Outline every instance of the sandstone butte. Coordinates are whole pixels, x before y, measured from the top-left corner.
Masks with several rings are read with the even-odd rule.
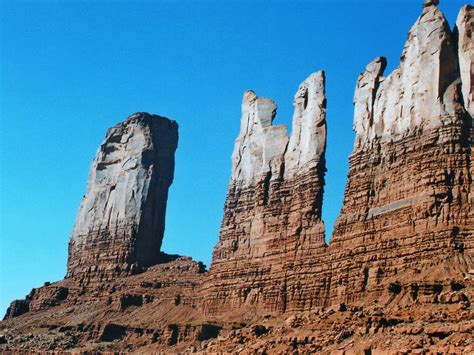
[[[68,271],[65,279],[33,290],[24,300],[13,301],[0,325],[0,350],[16,352],[80,351],[85,352],[135,351],[139,352],[262,353],[474,353],[474,312],[471,304],[474,294],[473,233],[474,223],[471,154],[473,138],[474,65],[473,54],[474,7],[462,6],[453,32],[434,0],[426,0],[420,16],[410,31],[397,69],[385,76],[386,58],[375,58],[358,78],[354,98],[354,130],[356,134],[343,205],[328,247],[325,242],[325,230],[321,215],[324,188],[326,137],[325,72],[315,72],[302,82],[295,95],[291,136],[285,126],[272,125],[277,109],[275,102],[249,91],[243,95],[241,125],[232,156],[232,171],[220,234],[209,271],[201,263],[161,252],[168,189],[173,180],[174,156],[178,139],[178,125],[172,120],[140,112],[110,129],[94,160],[69,245]]]

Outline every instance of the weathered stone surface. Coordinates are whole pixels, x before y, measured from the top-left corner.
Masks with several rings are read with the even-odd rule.
[[[36,312],[57,306],[67,299],[69,291],[66,287],[57,286],[46,283],[44,287],[39,288],[35,288],[28,294],[24,300],[16,300],[11,303],[5,315],[4,319],[14,318],[31,311]]]
[[[314,171],[320,164],[324,158],[326,146],[326,110],[325,79],[324,72],[320,71],[312,74],[300,85],[294,99],[294,110],[292,132],[284,159],[285,163],[284,177],[287,179],[305,172]]]
[[[462,105],[463,100],[460,91],[460,79],[456,51],[456,42],[442,13],[432,4],[423,8],[422,14],[410,31],[402,56],[400,66],[386,78],[382,77],[384,63],[378,58],[369,65],[358,81],[355,97],[354,128],[356,132],[356,143],[350,159],[350,168],[343,207],[337,221],[329,250],[332,271],[329,298],[330,302],[353,302],[367,297],[369,293],[380,294],[384,280],[407,270],[418,271],[449,257],[471,258],[473,244],[472,183],[473,170],[471,163],[472,132],[470,121]]]
[[[356,146],[361,144],[361,140],[369,138],[367,136],[374,133],[371,128],[374,124],[374,107],[377,91],[382,80],[384,71],[387,65],[387,60],[383,57],[379,57],[367,65],[365,72],[359,75],[357,86],[354,96],[354,116],[353,129],[356,133]]]
[[[248,91],[244,94],[242,106],[241,131],[235,143],[234,151],[232,155],[232,180],[238,184],[244,186],[250,186],[259,182],[261,176],[269,175],[278,176],[283,163],[283,157],[287,144],[288,139],[286,127],[281,125],[277,126],[271,125],[276,114],[277,107],[273,100],[266,98],[258,98],[253,91]]]
[[[58,305],[66,300],[69,292],[68,288],[60,286],[51,285],[41,288],[35,289],[30,293],[29,298],[29,311],[37,311],[50,308]]]
[[[17,317],[28,312],[29,312],[29,303],[27,299],[23,300],[16,300],[12,301],[6,312],[5,317],[4,315],[4,320]]]
[[[337,353],[473,353],[474,314],[471,307],[474,294],[474,197],[472,193],[472,117],[465,111],[470,109],[467,70],[461,59],[470,49],[470,6],[463,9],[458,20],[459,38],[451,33],[434,0],[426,0],[422,15],[410,32],[400,67],[384,79],[385,60],[380,57],[371,63],[359,78],[354,99],[354,127],[356,138],[343,205],[329,249],[325,246],[321,209],[325,167],[324,155],[326,140],[324,74],[313,74],[301,84],[296,95],[292,134],[288,139],[285,126],[272,126],[276,105],[272,100],[259,98],[252,91],[244,94],[242,125],[233,155],[232,172],[221,231],[210,272],[189,259],[155,253],[161,262],[137,275],[128,275],[132,269],[109,266],[123,259],[140,267],[133,252],[137,233],[111,233],[91,233],[76,255],[82,269],[74,264],[75,277],[34,289],[24,300],[13,302],[0,326],[0,351],[115,351],[186,353]],[[141,143],[128,145],[134,139],[116,140],[110,133],[97,159],[109,162],[105,182],[113,181],[119,163],[141,154]],[[122,216],[134,222],[144,210],[135,200],[114,199],[114,206],[128,206]],[[93,227],[96,215],[101,217],[97,225],[108,227],[100,210],[80,218]],[[116,176],[140,180],[141,173],[119,171]],[[113,129],[144,131],[131,121]],[[84,285],[88,278],[110,280]],[[137,118],[146,131],[149,126]],[[101,184],[91,190],[101,192]]]
[[[165,118],[145,113],[138,113],[131,116],[125,121],[110,129],[93,162],[88,181],[86,194],[81,204],[69,245],[68,276],[88,283],[90,279],[97,280],[105,280],[122,273],[126,274],[135,272],[140,268],[158,262],[161,256],[160,251],[164,230],[166,206],[169,187],[173,181],[174,169],[174,153],[177,147],[178,135],[178,127],[176,123]]]
[[[361,145],[368,144],[379,138],[391,141],[402,139],[407,136],[415,134],[420,131],[432,129],[443,125],[452,124],[460,121],[464,112],[461,105],[460,80],[455,42],[448,24],[440,10],[435,6],[425,6],[421,15],[409,32],[407,41],[402,54],[400,66],[384,79],[382,75],[385,66],[380,58],[369,64],[365,73],[360,76],[355,96],[356,107],[354,125],[357,134],[356,149]]]
[[[456,27],[458,38],[459,63],[462,83],[462,91],[466,110],[470,113],[471,117],[474,117],[474,34],[474,7],[470,5],[466,5],[462,7],[456,22]]]
[[[318,72],[308,77],[300,86],[294,100],[293,132],[289,140],[284,126],[270,126],[277,106],[271,100],[257,98],[253,92],[245,92],[242,109],[241,131],[237,139],[232,161],[233,167],[219,241],[214,250],[209,282],[206,291],[206,308],[209,313],[223,311],[222,305],[261,304],[274,310],[298,309],[313,301],[310,295],[318,290],[318,281],[310,280],[304,281],[301,274],[317,263],[318,258],[325,250],[324,227],[321,217],[321,209],[325,170],[326,126],[325,116],[326,108],[324,73]]]
[[[288,312],[281,314],[265,311],[258,307],[234,307],[221,314],[206,315],[201,312],[199,304],[202,300],[197,295],[206,277],[199,264],[183,257],[165,264],[159,264],[138,275],[127,276],[105,283],[88,293],[67,280],[41,288],[32,298],[33,303],[37,295],[48,294],[47,288],[62,287],[69,289],[71,296],[56,306],[25,314],[21,317],[0,322],[0,332],[6,339],[5,345],[0,342],[0,351],[34,352],[47,351],[126,352],[149,353],[155,352],[174,353],[236,353],[240,351],[256,353],[264,350],[268,353],[321,353],[342,351],[360,353],[371,348],[373,353],[390,353],[406,349],[436,353],[471,353],[474,349],[472,338],[474,326],[470,305],[474,296],[474,280],[463,276],[468,264],[459,258],[425,269],[414,275],[401,270],[396,279],[388,279],[383,292],[375,298],[369,296],[357,304],[336,304],[331,307],[315,307],[309,312]],[[129,298],[131,294],[143,301],[117,310],[117,301]],[[175,302],[179,295],[181,302]]]

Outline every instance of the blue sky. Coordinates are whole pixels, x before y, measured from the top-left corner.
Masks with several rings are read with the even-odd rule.
[[[259,96],[272,97],[279,106],[275,123],[291,125],[293,96],[299,84],[311,73],[321,69],[326,70],[328,105],[328,138],[326,187],[323,210],[328,240],[341,206],[354,135],[352,131],[352,98],[357,76],[373,58],[383,55],[389,59],[388,72],[396,67],[409,29],[420,13],[422,0],[299,1],[19,1],[3,0],[0,4],[0,309],[1,316],[11,300],[23,297],[34,287],[63,278],[66,272],[67,244],[80,201],[85,191],[88,172],[92,159],[108,128],[137,111],[146,111],[178,120],[180,139],[176,159],[175,183],[171,186],[163,250],[167,252],[190,256],[209,265],[213,246],[217,241],[231,165],[230,157],[239,127],[241,96],[246,89],[253,89]],[[463,1],[445,0],[440,6],[452,26]]]

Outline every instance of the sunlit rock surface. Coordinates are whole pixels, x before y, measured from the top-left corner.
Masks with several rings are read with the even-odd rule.
[[[80,206],[69,244],[68,277],[78,278],[86,284],[91,280],[107,280],[117,275],[137,272],[141,267],[153,264],[160,260],[160,249],[163,238],[168,189],[173,180],[174,170],[174,156],[178,140],[178,127],[176,123],[165,118],[145,113],[137,113],[109,130],[93,161],[87,185],[87,191]]]
[[[474,117],[474,34],[474,7],[470,5],[466,5],[462,7],[456,22],[456,28],[458,36],[459,61],[460,71],[462,82],[462,91],[466,110],[470,113],[471,117]]]
[[[222,312],[229,306],[262,304],[273,310],[302,309],[319,302],[312,297],[324,287],[318,279],[304,277],[301,273],[313,271],[318,267],[319,257],[325,250],[324,225],[321,219],[321,212],[325,167],[326,133],[326,112],[325,77],[322,71],[309,76],[299,87],[294,99],[293,131],[289,138],[285,126],[275,126],[271,125],[277,107],[272,100],[259,98],[252,92],[245,92],[242,108],[241,131],[236,141],[232,162],[232,176],[229,187],[219,241],[214,250],[209,282],[205,286],[205,308],[207,313]]]

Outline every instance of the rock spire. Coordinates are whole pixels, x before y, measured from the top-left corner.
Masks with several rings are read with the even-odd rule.
[[[258,98],[254,92],[248,91],[244,94],[242,108],[241,129],[236,141],[232,161],[232,174],[225,206],[219,241],[213,252],[213,261],[207,286],[205,308],[208,313],[225,311],[220,305],[249,305],[260,303],[273,310],[300,309],[308,302],[312,302],[311,295],[319,289],[320,285],[312,281],[303,287],[304,292],[288,295],[286,290],[296,288],[303,280],[296,275],[297,270],[308,270],[325,250],[324,225],[321,219],[322,196],[324,184],[326,137],[326,112],[325,77],[322,71],[309,76],[299,87],[294,99],[293,129],[290,138],[284,125],[271,125],[276,112],[276,104],[269,98]],[[255,284],[261,285],[257,289],[253,288]]]
[[[138,112],[109,130],[94,159],[89,176],[86,195],[81,203],[69,244],[68,276],[84,281],[110,279],[116,275],[134,273],[141,267],[150,265],[159,261],[164,228],[168,189],[174,178],[174,156],[178,140],[178,124],[163,117]]]
[[[470,113],[472,119],[474,116],[474,34],[474,6],[468,5],[462,6],[462,8],[457,18],[456,25],[456,30],[458,37],[458,49],[460,73],[462,82],[462,93],[466,110]]]

